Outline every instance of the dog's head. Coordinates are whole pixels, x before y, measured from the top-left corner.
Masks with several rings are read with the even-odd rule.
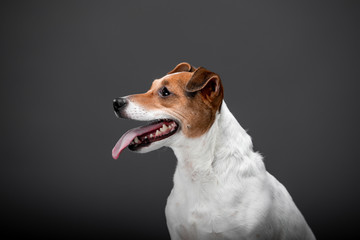
[[[209,130],[215,119],[216,113],[220,110],[223,98],[223,88],[220,77],[216,74],[207,70],[203,67],[195,68],[187,63],[180,63],[164,77],[154,80],[150,89],[148,92],[114,99],[113,104],[116,116],[119,117],[142,121],[150,121],[151,123],[145,126],[130,130],[122,136],[115,146],[112,152],[113,158],[117,159],[122,150],[128,146],[130,150],[141,152],[148,152],[159,148],[163,146],[170,146],[176,136],[180,134],[188,138],[195,138],[200,136]]]

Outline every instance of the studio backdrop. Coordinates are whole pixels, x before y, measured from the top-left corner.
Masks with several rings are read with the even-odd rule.
[[[14,239],[22,235],[31,237],[64,238],[70,237],[106,239],[117,237],[121,239],[169,239],[164,212],[166,201],[173,184],[172,179],[177,160],[169,148],[145,154],[137,154],[125,150],[117,161],[112,159],[111,150],[122,134],[140,123],[116,118],[113,112],[112,103],[113,98],[147,91],[154,79],[162,77],[179,63],[185,61],[197,67],[202,66],[220,75],[223,83],[225,100],[230,110],[252,138],[255,149],[263,155],[267,170],[284,184],[318,239],[327,239],[331,236],[340,239],[355,239],[359,213],[359,159],[357,151],[359,140],[359,28],[359,4],[355,1],[171,1],[0,1],[0,52],[1,60],[0,83],[1,131],[0,142],[1,235],[7,239]]]

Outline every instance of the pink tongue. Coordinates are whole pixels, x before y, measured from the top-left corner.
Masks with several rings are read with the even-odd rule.
[[[128,131],[121,137],[114,147],[112,151],[112,157],[115,159],[117,159],[122,151],[131,143],[133,139],[137,136],[143,135],[145,133],[150,132],[157,129],[161,128],[163,124],[164,123],[160,122],[155,124],[141,127],[135,128]]]

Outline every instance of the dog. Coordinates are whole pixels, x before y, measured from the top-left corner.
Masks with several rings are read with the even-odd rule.
[[[150,152],[165,146],[172,148],[177,158],[177,165],[173,179],[174,186],[167,200],[165,211],[167,224],[171,239],[249,239],[280,240],[284,239],[313,240],[315,236],[284,186],[266,171],[261,155],[254,151],[251,139],[229,110],[224,100],[224,89],[219,75],[202,67],[196,68],[185,62],[179,64],[162,78],[153,81],[150,90],[143,94],[138,94],[114,99],[113,104],[116,117],[142,121],[150,121],[150,124],[130,130],[123,135],[112,150],[112,155],[115,160],[127,146],[131,151],[142,153]]]

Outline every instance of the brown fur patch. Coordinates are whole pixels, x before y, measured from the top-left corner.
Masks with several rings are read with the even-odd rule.
[[[186,89],[186,85],[191,81],[198,82],[202,80],[192,78],[195,77],[203,77],[204,74],[196,74],[197,69],[195,73],[187,71],[174,74],[167,75],[160,79],[154,81],[149,91],[143,94],[138,94],[130,96],[130,100],[149,110],[154,110],[158,109],[166,112],[180,121],[181,129],[186,136],[192,138],[200,136],[209,130],[215,119],[216,113],[220,108],[223,97],[223,88],[219,77],[215,74],[219,80],[215,82],[211,81],[211,84],[219,84],[215,87],[221,88],[216,95],[214,92],[214,86],[210,85],[207,83],[199,90],[193,93],[189,93]],[[166,97],[162,97],[159,93],[164,86],[172,93]]]
[[[195,70],[195,68],[188,63],[184,62],[180,63],[174,68],[174,69],[167,73],[170,74],[178,72],[194,72]]]

